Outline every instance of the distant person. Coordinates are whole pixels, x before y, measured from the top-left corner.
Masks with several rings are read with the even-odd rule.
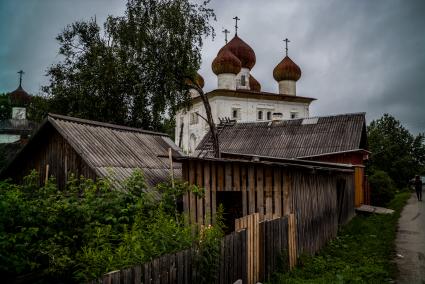
[[[416,196],[417,194],[418,201],[422,201],[422,188],[423,184],[421,180],[419,175],[416,175],[415,178],[414,185],[416,192]]]

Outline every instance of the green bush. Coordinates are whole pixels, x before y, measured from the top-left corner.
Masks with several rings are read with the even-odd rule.
[[[175,189],[164,183],[157,188],[160,194],[147,194],[143,174],[138,170],[128,180],[124,190],[113,190],[108,179],[93,180],[71,176],[64,190],[57,190],[55,179],[51,179],[42,187],[37,186],[38,174],[34,172],[25,178],[23,185],[16,185],[6,181],[0,182],[0,271],[5,282],[12,282],[19,278],[24,282],[57,283],[60,279],[61,283],[83,282],[98,277],[106,272],[149,261],[161,255],[178,251],[190,247],[200,240],[199,235],[192,233],[197,231],[186,223],[187,218],[177,212],[175,200],[190,189],[187,184],[177,183]]]
[[[384,206],[390,201],[394,198],[396,190],[393,182],[389,175],[385,172],[380,170],[376,170],[369,178],[371,189],[371,201],[373,205]]]

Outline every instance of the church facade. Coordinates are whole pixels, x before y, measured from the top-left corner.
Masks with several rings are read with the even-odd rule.
[[[285,120],[309,117],[309,108],[313,98],[297,96],[296,91],[296,83],[301,76],[301,68],[287,56],[287,51],[284,59],[273,69],[273,76],[278,86],[278,93],[261,92],[261,85],[254,77],[251,72],[256,62],[256,57],[252,48],[235,34],[234,38],[221,48],[212,63],[212,71],[217,75],[217,89],[207,93],[214,121],[217,125],[223,119],[228,119],[240,122],[260,122],[276,120]],[[202,139],[209,130],[209,126],[205,120],[206,115],[203,103],[196,89],[191,89],[191,107],[187,109],[182,109],[176,113],[175,143],[187,153],[193,153]],[[204,79],[198,74],[194,83],[200,88],[204,88]]]

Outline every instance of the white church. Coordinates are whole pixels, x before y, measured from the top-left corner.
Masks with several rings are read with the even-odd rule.
[[[217,125],[221,119],[227,118],[241,122],[253,122],[270,121],[276,119],[292,119],[309,117],[309,107],[314,98],[302,97],[296,95],[296,82],[301,78],[301,69],[288,56],[286,47],[286,57],[273,69],[273,76],[278,86],[278,93],[262,92],[260,83],[250,73],[256,62],[256,57],[252,48],[236,34],[231,40],[221,48],[212,63],[212,70],[217,76],[217,89],[207,93],[214,121]],[[176,115],[175,141],[186,153],[193,153],[204,136],[209,130],[208,123],[199,116],[206,117],[204,106],[199,94],[195,89],[191,89],[191,108],[178,111]],[[204,87],[204,79],[198,74],[195,84],[202,88]]]

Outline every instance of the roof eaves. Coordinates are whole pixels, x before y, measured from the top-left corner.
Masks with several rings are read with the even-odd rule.
[[[290,167],[307,169],[316,170],[333,171],[344,172],[350,172],[350,173],[354,171],[352,166],[339,164],[325,163],[318,162],[307,164],[303,164],[297,163],[297,160],[287,161],[282,161],[262,160],[258,161],[254,160],[239,159],[233,158],[222,158],[204,157],[204,158],[189,156],[182,157],[178,157],[174,159],[179,162],[187,160],[188,161],[206,161],[229,162],[235,162],[247,164],[254,164],[273,165]]]
[[[154,135],[164,136],[168,136],[168,134],[152,131],[132,127],[124,126],[113,124],[101,122],[90,120],[78,118],[71,117],[57,114],[50,113],[49,112],[48,117],[55,119],[57,119],[69,121],[77,123],[90,125],[108,128],[119,130],[127,131],[136,132]]]
[[[314,155],[304,156],[297,157],[297,159],[301,159],[317,157],[324,156],[335,155],[347,153],[359,152],[368,153],[366,154],[371,154],[371,152],[367,150],[363,149],[354,149],[350,150],[335,152],[331,152]]]

